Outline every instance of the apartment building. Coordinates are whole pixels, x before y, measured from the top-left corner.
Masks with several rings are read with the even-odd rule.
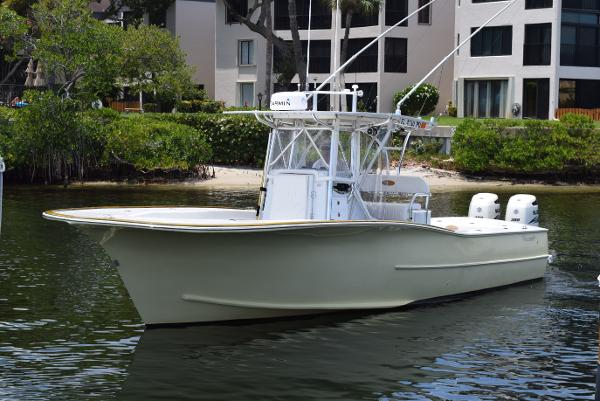
[[[195,82],[206,90],[209,97],[215,97],[215,0],[175,0],[168,9],[165,18],[165,26],[174,35],[179,37],[181,49],[186,53],[186,62],[195,68],[193,78]]]
[[[455,0],[441,0],[395,29],[359,57],[345,72],[346,87],[356,84],[366,93],[362,100],[364,107],[371,111],[390,112],[395,109],[392,100],[395,93],[422,78],[454,45],[454,24]],[[265,90],[266,54],[266,40],[243,25],[235,22],[228,13],[222,0],[216,0],[216,44],[215,98],[225,101],[227,105],[256,106]],[[309,81],[312,87],[321,83],[334,71],[336,16],[324,1],[314,0],[312,6]],[[428,1],[422,0],[387,0],[374,15],[355,15],[352,20],[352,28],[350,32],[349,55],[353,54],[382,32]],[[452,97],[453,63],[449,61],[443,68],[431,77],[430,82],[440,89],[440,102],[437,110],[441,112]],[[273,23],[276,36],[292,41],[286,0],[274,0]],[[309,0],[296,0],[302,46],[307,49]],[[286,89],[277,84],[279,74],[291,60],[283,60],[275,49],[273,79],[275,89]],[[336,28],[340,52],[345,26],[341,15],[338,20],[343,22]],[[239,0],[236,4],[241,13],[248,9],[248,0]],[[296,75],[289,89],[296,89],[298,80]]]
[[[193,80],[200,87],[206,90],[209,97],[214,97],[215,67],[215,0],[174,0],[165,12],[144,16],[144,22],[166,28],[175,36],[179,37],[180,47],[186,55],[186,62],[194,68]],[[118,25],[125,29],[127,28],[129,10],[126,6],[117,11],[115,15],[110,15],[107,11],[110,5],[110,0],[93,0],[89,5],[94,17],[107,23]]]
[[[523,0],[517,2],[479,33],[454,56],[454,94],[459,116],[533,118],[543,119],[554,118],[556,108],[600,108],[600,0]],[[456,0],[455,25],[455,41],[459,42],[507,4],[507,0]]]

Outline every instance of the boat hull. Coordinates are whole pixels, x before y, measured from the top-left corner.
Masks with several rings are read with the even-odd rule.
[[[270,226],[241,231],[231,230],[216,232],[163,230],[95,224],[83,224],[77,226],[98,241],[113,259],[136,307],[146,324],[162,324],[279,317],[351,309],[393,308],[423,300],[498,287],[543,277],[547,261],[547,235],[545,230],[482,235],[463,235],[422,225],[397,222],[371,222],[364,224],[353,222],[342,222],[333,224],[316,224],[278,227]]]

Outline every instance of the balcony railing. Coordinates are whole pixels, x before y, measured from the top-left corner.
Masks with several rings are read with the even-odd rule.
[[[551,45],[542,43],[534,43],[528,44],[524,44],[523,53],[524,54],[523,65],[551,65]]]
[[[561,44],[561,51],[560,64],[564,66],[600,67],[600,46],[573,45],[569,44]]]

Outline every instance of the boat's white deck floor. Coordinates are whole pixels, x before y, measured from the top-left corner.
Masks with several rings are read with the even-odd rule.
[[[306,220],[257,220],[255,210],[213,208],[179,207],[105,207],[99,208],[66,209],[47,211],[43,216],[50,219],[82,224],[120,225],[153,228],[171,228],[200,229],[209,227],[224,229],[239,227],[251,227],[258,228],[266,226],[286,226],[284,227],[330,224],[350,225],[359,224],[412,224],[407,222],[397,221],[328,221]],[[473,235],[536,231],[545,230],[538,227],[509,222],[503,220],[483,219],[464,217],[433,217],[430,225],[460,234]]]

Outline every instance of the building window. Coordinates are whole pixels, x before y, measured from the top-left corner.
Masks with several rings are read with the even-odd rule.
[[[357,27],[374,26],[379,25],[379,15],[378,8],[371,13],[367,14],[360,14],[356,13],[352,14],[351,27]],[[346,28],[346,20],[345,15],[342,15],[342,28]]]
[[[332,20],[332,10],[327,1],[313,1],[311,13],[311,29],[330,29]],[[274,30],[290,30],[290,25],[288,7],[288,1],[279,0],[273,1],[274,9]],[[296,0],[296,5],[297,21],[299,29],[308,29],[308,21],[310,0]]]
[[[471,40],[471,57],[494,56],[512,55],[512,26],[496,26],[494,27],[485,27],[474,36]],[[474,32],[478,28],[472,28],[470,32]]]
[[[331,41],[327,40],[311,40],[309,73],[330,73],[331,48]],[[278,73],[285,73],[296,67],[293,59],[285,58],[277,47],[274,47],[273,60],[273,72]],[[301,41],[304,60],[306,63],[307,49],[307,41]],[[286,41],[289,47],[291,56],[293,57],[292,41]]]
[[[561,79],[559,85],[559,107],[564,108],[600,108],[600,96],[597,95],[600,93],[600,80],[581,80]]]
[[[573,0],[569,1],[565,0],[563,4],[561,32],[561,46],[560,61],[561,65],[570,66],[595,67],[600,67],[600,1],[579,1]]]
[[[378,72],[378,42],[376,42],[355,59],[345,70],[345,72]],[[374,39],[372,38],[362,38],[358,39],[349,39],[348,48],[348,57],[358,52],[370,42]],[[340,51],[341,51],[343,40],[340,43]]]
[[[418,17],[418,23],[421,24],[431,24],[431,14],[432,12],[431,5],[428,5],[427,7],[420,11],[419,10]],[[426,4],[430,2],[430,0],[419,0],[418,4],[418,8],[420,8]]]
[[[523,82],[523,113],[522,111],[523,118],[548,119],[549,105],[549,78],[543,78],[541,79],[524,79]]]
[[[248,13],[248,0],[231,0],[230,3],[232,7],[235,12],[243,17],[246,17]],[[233,17],[233,16],[226,6],[226,23],[230,24],[235,23],[239,23]]]
[[[331,55],[331,41],[327,40],[311,40],[310,45],[310,56],[309,73],[330,73]],[[307,53],[307,41],[302,41],[303,54],[306,59]]]
[[[407,73],[407,38],[385,38],[384,72],[390,72]]]
[[[243,82],[238,84],[239,90],[239,102],[238,106],[247,107],[254,107],[254,82]]]
[[[243,66],[246,65],[254,65],[254,40],[241,40],[237,43],[239,43],[239,51],[238,55],[239,61],[239,65]]]
[[[385,25],[390,26],[395,25],[395,24],[408,16],[408,0],[386,0],[385,3]],[[402,26],[407,26],[407,21],[406,21],[399,25]]]
[[[533,9],[548,8],[552,8],[553,6],[553,0],[526,0],[525,5],[525,9]]]
[[[523,65],[550,65],[551,61],[551,23],[544,24],[525,24],[525,34],[523,56],[524,54]]]
[[[465,80],[464,85],[464,113],[465,117],[477,117],[481,118],[504,117],[506,112],[506,99],[508,80]]]

